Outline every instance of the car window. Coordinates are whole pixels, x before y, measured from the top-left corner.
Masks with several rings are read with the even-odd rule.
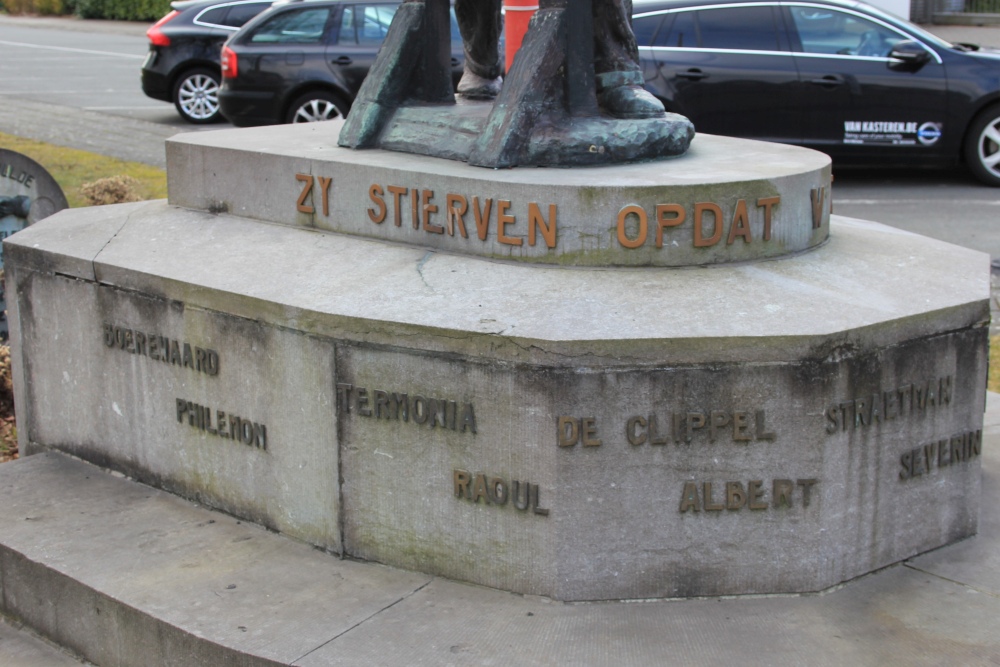
[[[270,2],[261,2],[259,3],[243,3],[230,6],[228,12],[222,21],[222,25],[238,28],[243,26],[249,20],[270,6]]]
[[[653,45],[653,41],[657,31],[664,18],[664,14],[635,17],[633,20],[633,30],[638,46],[648,46]]]
[[[342,44],[379,45],[383,42],[398,5],[355,5],[344,7],[341,20],[341,25],[338,42]]]
[[[665,21],[655,39],[654,45],[668,47],[682,47],[694,48],[698,46],[697,27],[693,11],[674,13],[672,22]]]
[[[331,8],[304,8],[280,13],[261,24],[253,33],[250,38],[250,43],[319,43],[322,39],[325,26],[330,15]]]
[[[778,37],[771,7],[766,6],[748,6],[701,10],[696,13],[700,36],[700,44],[701,48],[772,51],[779,50]]]
[[[804,53],[850,55],[876,57],[886,57],[896,43],[906,38],[887,27],[856,15],[825,8],[805,6],[791,6],[789,9],[801,43],[801,49]]]
[[[221,6],[208,9],[202,12],[196,17],[195,22],[202,24],[217,25],[221,25],[224,18],[229,9],[229,6]]]

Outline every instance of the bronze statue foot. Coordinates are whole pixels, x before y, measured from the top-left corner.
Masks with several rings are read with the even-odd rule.
[[[623,85],[606,89],[598,95],[599,105],[608,113],[614,117],[628,119],[639,119],[656,117],[665,114],[665,109],[662,103],[650,93],[637,85]]]
[[[464,97],[470,99],[495,99],[500,92],[502,81],[502,77],[497,77],[493,79],[484,78],[474,73],[468,69],[465,69],[462,77],[457,87],[457,92]]]

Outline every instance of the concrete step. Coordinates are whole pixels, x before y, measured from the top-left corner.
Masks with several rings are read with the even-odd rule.
[[[91,664],[73,657],[42,639],[26,628],[18,626],[0,619],[0,665],[7,667],[80,667]]]
[[[556,603],[369,564],[348,561],[59,454],[40,454],[0,466],[0,611],[14,622],[27,625],[82,658],[102,666],[398,665],[661,665],[665,664],[874,665],[1000,665],[1000,510],[1000,405],[991,393],[983,449],[983,507],[980,535],[817,595],[620,603]],[[5,635],[0,631],[0,664],[20,665],[3,654]],[[49,665],[68,664],[60,653]]]

